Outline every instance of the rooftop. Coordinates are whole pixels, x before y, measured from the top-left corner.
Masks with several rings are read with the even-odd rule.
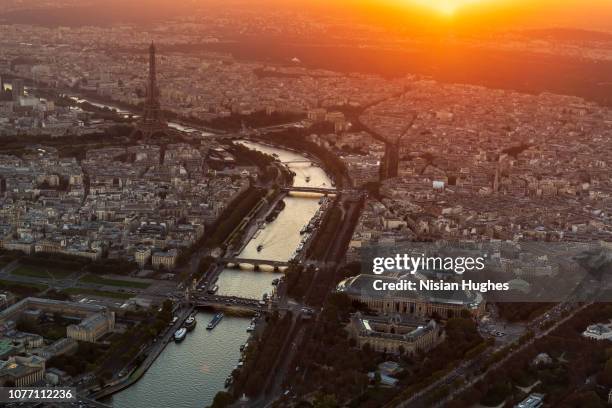
[[[373,284],[378,280],[389,283],[398,283],[402,280],[418,280],[418,277],[410,275],[399,277],[393,277],[382,275],[361,274],[356,276],[348,278],[340,282],[337,286],[337,291],[356,296],[364,296],[377,298],[410,299],[440,303],[455,304],[472,306],[480,304],[483,300],[481,293],[458,290],[460,291],[438,290],[434,291],[420,290],[375,290]]]

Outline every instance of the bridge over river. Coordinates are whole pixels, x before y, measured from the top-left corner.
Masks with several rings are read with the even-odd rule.
[[[252,266],[256,269],[260,269],[261,266],[266,266],[270,267],[275,271],[280,271],[280,268],[285,268],[290,265],[290,261],[281,261],[260,259],[240,258],[224,258],[220,261],[226,264],[230,267],[234,266],[240,268],[241,265],[247,266]]]
[[[194,298],[192,302],[195,308],[208,308],[225,310],[244,311],[252,313],[261,312],[265,311],[267,308],[267,304],[262,304],[260,300],[232,296],[212,295],[202,295]]]
[[[317,193],[322,194],[329,195],[327,194],[333,195],[338,194],[337,190],[333,188],[315,187],[298,187],[295,186],[291,187],[286,187],[281,190],[289,193],[296,192]]]

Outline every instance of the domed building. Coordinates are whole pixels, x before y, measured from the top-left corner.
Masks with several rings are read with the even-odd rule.
[[[460,316],[462,311],[466,311],[475,317],[479,317],[485,311],[485,301],[480,293],[464,290],[424,290],[419,288],[419,280],[427,279],[422,274],[395,276],[361,274],[356,276],[345,279],[338,284],[336,290],[342,293],[346,293],[351,299],[364,303],[372,310],[384,315],[403,314],[423,318],[437,315],[444,319]],[[406,289],[400,290],[379,290],[375,288],[386,287],[402,288],[410,281],[414,282],[417,289],[413,290]]]

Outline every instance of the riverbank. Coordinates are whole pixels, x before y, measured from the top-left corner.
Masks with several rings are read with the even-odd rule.
[[[157,340],[151,350],[146,351],[147,356],[143,362],[137,367],[132,370],[126,377],[117,380],[106,387],[89,395],[89,397],[98,400],[103,399],[124,389],[132,385],[142,378],[143,376],[163,351],[166,345],[172,341],[175,331],[179,329],[183,324],[187,317],[193,313],[194,308],[188,308],[181,311],[176,323],[169,327],[162,338]]]
[[[171,405],[192,408],[210,404],[218,391],[222,391],[226,377],[233,371],[240,357],[239,348],[250,336],[246,331],[251,319],[227,315],[214,331],[205,330],[207,321],[200,322],[204,317],[211,318],[212,312],[201,311],[198,315],[198,325],[181,344],[174,344],[170,341],[145,372],[139,373],[141,378],[114,394],[113,403],[116,408],[145,408],[158,405],[168,399],[168,395],[174,395],[175,399]],[[252,222],[263,216],[282,198],[287,204],[275,220],[262,229],[255,228],[250,235],[243,230],[239,235],[244,240],[238,248],[240,256],[285,261],[289,259],[303,237],[299,232],[312,218],[320,206],[318,199],[299,197],[288,197],[279,190],[258,212],[251,217]],[[244,298],[261,299],[263,293],[270,293],[273,289],[272,281],[283,275],[271,272],[261,273],[220,267],[214,274],[201,278],[210,284],[219,284],[219,294]],[[322,168],[310,165],[310,162],[319,163],[310,156],[301,155],[297,152],[260,145],[256,146],[247,141],[248,148],[261,150],[270,155],[277,154],[278,163],[296,173],[291,185],[331,186],[331,181]],[[259,244],[265,245],[261,252],[256,252]],[[259,235],[254,239],[252,235],[258,231]]]
[[[114,408],[140,408],[163,407],[200,408],[211,404],[215,394],[224,388],[225,378],[236,366],[240,358],[240,346],[246,342],[250,335],[246,330],[250,322],[250,318],[245,318],[226,315],[214,330],[207,330],[206,326],[212,320],[214,312],[201,311],[195,314],[197,323],[194,330],[188,333],[185,339],[180,344],[171,340],[141,379],[122,391],[115,394],[107,402],[112,404]]]
[[[292,151],[299,152],[307,157],[315,157],[318,159],[313,161],[318,163],[330,174],[336,186],[341,189],[345,186],[350,186],[350,180],[348,176],[348,172],[344,163],[328,150],[312,142],[306,140],[307,136],[314,131],[308,128],[289,128],[281,132],[258,136],[257,140]]]

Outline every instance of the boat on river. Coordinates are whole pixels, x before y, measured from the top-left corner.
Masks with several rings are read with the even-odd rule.
[[[195,328],[197,323],[195,317],[196,316],[190,315],[185,322],[184,327],[188,330],[186,331],[191,331]]]
[[[233,377],[231,375],[229,376],[225,379],[225,388],[227,388],[231,385],[233,381]]]
[[[179,329],[174,333],[174,340],[177,342],[179,342],[185,339],[187,333],[187,329],[183,327]]]
[[[224,315],[223,313],[217,313],[210,322],[207,326],[207,330],[211,330],[215,328],[222,319],[223,319]]]
[[[286,204],[283,199],[279,201],[271,212],[265,219],[268,223],[273,221],[277,218],[281,211],[285,208]]]

